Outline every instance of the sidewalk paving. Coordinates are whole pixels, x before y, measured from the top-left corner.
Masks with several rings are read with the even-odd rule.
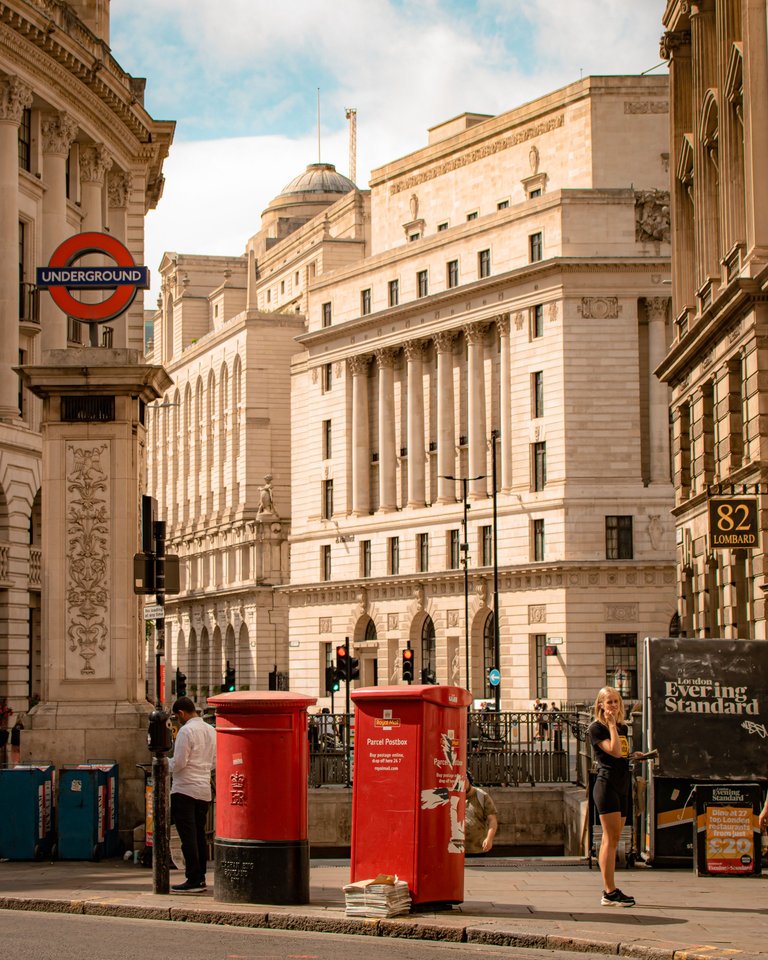
[[[312,860],[310,871],[311,903],[293,907],[218,903],[212,892],[194,895],[153,895],[151,870],[118,859],[102,862],[0,862],[0,909],[33,910],[288,929],[480,943],[603,953],[654,960],[747,960],[748,956],[768,959],[768,917],[765,878],[696,878],[691,871],[640,867],[617,874],[617,884],[637,898],[637,907],[626,909],[600,907],[600,873],[580,862],[545,858],[539,861],[498,858],[467,862],[464,903],[450,910],[417,913],[389,920],[346,919],[342,887],[349,879],[348,861]],[[182,881],[184,874],[172,870],[171,883]]]

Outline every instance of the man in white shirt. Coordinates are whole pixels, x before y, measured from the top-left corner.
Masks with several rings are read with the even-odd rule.
[[[202,892],[206,890],[207,847],[206,822],[211,799],[211,771],[215,768],[216,754],[216,731],[198,715],[195,705],[189,697],[180,697],[173,705],[173,712],[179,720],[180,728],[176,737],[173,757],[169,759],[169,768],[172,775],[171,799],[171,817],[179,835],[185,863],[186,882],[171,887],[173,892],[186,893]]]

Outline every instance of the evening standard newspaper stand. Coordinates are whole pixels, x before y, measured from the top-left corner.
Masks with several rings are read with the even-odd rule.
[[[658,749],[658,763],[649,766],[644,831],[644,854],[649,862],[662,865],[691,865],[694,858],[695,789],[697,784],[754,782],[764,784],[768,763],[768,643],[760,641],[682,638],[646,638],[643,643],[643,750]]]
[[[357,689],[351,695],[356,707],[351,856],[351,878],[352,883],[389,873],[408,883],[414,905],[430,903],[461,903],[464,895],[464,829],[467,711],[472,696],[463,688],[435,685],[395,686]]]
[[[761,833],[758,820],[761,806],[761,790],[759,784],[711,783],[697,785],[695,789],[696,829],[696,857],[695,870],[698,876],[760,876],[762,865]]]

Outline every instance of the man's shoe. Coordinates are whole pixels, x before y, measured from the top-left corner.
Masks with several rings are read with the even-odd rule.
[[[193,882],[188,880],[183,883],[171,886],[171,891],[178,893],[194,893],[203,892],[207,889],[205,883]]]
[[[601,905],[605,906],[628,907],[636,906],[636,902],[633,897],[623,894],[621,890],[617,888],[610,893],[603,892],[601,901]]]

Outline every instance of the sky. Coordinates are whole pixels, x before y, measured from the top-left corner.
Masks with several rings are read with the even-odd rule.
[[[347,107],[357,109],[357,184],[366,187],[371,170],[426,145],[428,128],[464,112],[499,114],[589,74],[639,73],[658,67],[663,0],[331,0],[111,0],[111,44],[113,54],[126,72],[147,78],[145,105],[155,119],[177,121],[174,142],[164,168],[166,183],[160,205],[147,216],[145,258],[154,282],[144,304],[153,309],[158,295],[157,268],[164,252],[241,255],[247,239],[259,229],[261,212],[292,178],[318,159],[318,87],[320,91],[320,159],[348,175],[349,161]]]

